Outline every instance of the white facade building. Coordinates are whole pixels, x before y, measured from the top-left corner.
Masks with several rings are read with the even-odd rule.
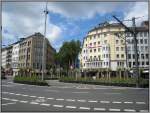
[[[2,58],[2,67],[5,68],[6,68],[6,61],[7,53],[7,49],[2,49],[2,53],[1,56],[2,54],[1,60]]]
[[[19,68],[18,70],[19,66],[18,68],[19,64],[18,66],[19,62],[19,43],[17,43],[13,45],[12,52],[12,64],[13,72],[13,76],[18,75],[18,72]]]

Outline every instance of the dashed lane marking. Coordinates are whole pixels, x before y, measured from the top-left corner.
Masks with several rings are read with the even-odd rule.
[[[39,105],[46,106],[50,106],[50,104],[43,103]]]
[[[133,104],[134,103],[130,101],[129,103],[128,101],[123,103],[129,104]]]
[[[24,94],[21,96],[30,96],[28,95],[24,95]]]
[[[62,101],[65,99],[58,99],[60,98],[57,99],[55,100]]]
[[[63,105],[53,105],[53,107],[63,107]]]
[[[40,98],[46,98],[44,97],[37,97]]]
[[[66,106],[66,108],[74,108],[74,109],[78,107],[74,106]]]
[[[88,107],[79,107],[79,109],[83,109],[90,110],[90,108]]]
[[[136,102],[136,104],[147,104],[144,102]]]
[[[94,108],[95,111],[105,111],[107,109],[103,108]]]
[[[66,99],[66,101],[76,101],[73,99]]]
[[[100,103],[110,103],[110,101],[100,101]]]
[[[109,111],[120,111],[120,109],[114,109],[110,108]]]
[[[133,109],[124,109],[124,111],[135,112],[135,110]]]
[[[24,103],[28,103],[28,101],[20,101],[18,102]]]
[[[86,100],[78,100],[76,101],[82,102],[86,102]]]
[[[97,103],[99,101],[90,100],[87,102]]]
[[[55,98],[48,98],[46,99],[52,100]]]
[[[22,95],[20,94],[14,94],[17,95]]]
[[[12,102],[14,103],[7,103],[1,105],[4,106],[12,104],[16,104],[16,102]]]
[[[18,101],[20,100],[12,99],[10,100],[13,101]]]
[[[116,104],[117,103],[118,104],[123,102],[116,101],[111,102]]]
[[[40,103],[34,102],[30,102],[30,104],[38,104]]]
[[[5,100],[11,100],[8,98],[1,98]]]
[[[28,97],[33,97],[33,98],[37,96],[30,96]]]

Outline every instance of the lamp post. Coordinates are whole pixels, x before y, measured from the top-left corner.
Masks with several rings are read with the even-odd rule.
[[[46,7],[44,11],[45,15],[45,20],[44,29],[44,33],[43,46],[43,50],[42,63],[42,80],[44,80],[44,71],[46,66],[45,65],[45,45],[46,31],[46,26],[47,16],[48,12],[47,7],[48,2],[46,0]]]

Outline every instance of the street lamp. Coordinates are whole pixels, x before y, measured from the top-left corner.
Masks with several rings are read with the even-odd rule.
[[[43,46],[43,50],[42,63],[42,80],[44,80],[44,76],[45,62],[45,57],[44,59],[45,55],[45,45],[46,31],[46,26],[47,16],[48,12],[47,7],[48,2],[46,0],[46,7],[44,11],[45,15],[45,20],[44,29],[44,33]]]

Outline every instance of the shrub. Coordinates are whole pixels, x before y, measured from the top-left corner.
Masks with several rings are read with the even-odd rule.
[[[30,77],[22,76],[15,76],[13,80],[14,82],[19,83],[27,84],[34,85],[47,86],[48,86],[48,83],[47,82],[43,80],[44,81],[40,80],[39,79],[39,78],[35,76]]]

